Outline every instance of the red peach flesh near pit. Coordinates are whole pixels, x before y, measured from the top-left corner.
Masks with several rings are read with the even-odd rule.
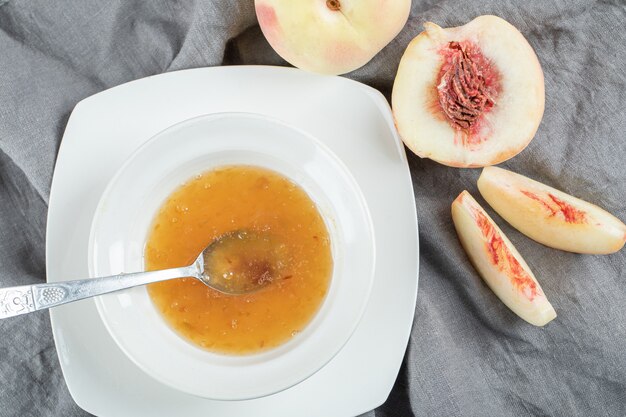
[[[574,207],[550,193],[548,193],[549,201],[544,200],[536,194],[525,190],[519,191],[526,196],[540,203],[551,213],[550,217],[556,216],[558,212],[567,223],[581,224],[586,222],[586,214],[585,212]]]
[[[476,140],[484,114],[488,113],[494,106],[499,93],[500,85],[500,76],[498,71],[492,63],[483,55],[478,46],[469,41],[451,41],[444,47],[439,52],[443,59],[436,86],[439,108],[444,114],[449,124],[455,129],[463,132],[463,144],[466,145]]]
[[[531,302],[539,293],[539,289],[534,281],[523,268],[519,262],[510,251],[500,235],[491,223],[480,210],[474,208],[473,212],[475,219],[486,241],[485,245],[491,257],[491,261],[498,269],[509,277],[513,285]]]

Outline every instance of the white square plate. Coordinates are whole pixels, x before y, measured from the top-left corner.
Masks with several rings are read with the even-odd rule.
[[[71,115],[60,148],[54,175],[49,205],[47,237],[47,274],[49,282],[86,277],[89,231],[96,206],[106,185],[123,162],[137,147],[168,126],[199,115],[221,112],[247,112],[263,114],[281,120],[307,132],[325,143],[347,166],[362,190],[372,217],[376,244],[376,268],[371,297],[361,322],[352,337],[339,354],[321,370],[300,384],[272,396],[246,401],[215,401],[188,395],[161,384],[144,373],[125,356],[110,337],[98,315],[93,299],[55,308],[51,313],[52,326],[61,366],[71,395],[80,407],[98,416],[233,416],[354,416],[376,407],[385,401],[393,385],[405,351],[412,324],[417,292],[418,258],[418,231],[413,190],[403,145],[395,131],[389,106],[383,96],[374,89],[344,78],[315,75],[294,69],[273,67],[217,67],[181,71],[141,79],[102,92],[80,102]]]

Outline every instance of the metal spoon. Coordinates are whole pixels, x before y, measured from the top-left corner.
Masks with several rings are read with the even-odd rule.
[[[224,234],[209,244],[190,266],[155,271],[121,274],[107,277],[2,288],[0,290],[0,319],[28,313],[87,298],[146,284],[172,279],[192,277],[199,280],[209,287],[221,292],[234,295],[253,292],[261,289],[273,281],[275,273],[274,251],[269,235],[242,230]]]

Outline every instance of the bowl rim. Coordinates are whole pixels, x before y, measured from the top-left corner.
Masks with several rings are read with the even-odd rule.
[[[119,339],[119,335],[113,330],[104,310],[103,297],[99,296],[94,299],[98,313],[105,327],[117,346],[131,362],[137,366],[149,376],[161,383],[188,394],[203,398],[226,401],[238,401],[266,397],[288,389],[295,386],[321,370],[341,352],[347,343],[352,337],[362,320],[367,307],[370,302],[376,267],[376,239],[374,227],[370,211],[364,194],[349,168],[328,146],[313,135],[302,129],[274,117],[259,113],[235,111],[225,111],[198,115],[175,123],[161,130],[147,139],[130,154],[116,170],[114,175],[110,178],[99,199],[90,225],[88,247],[88,264],[89,276],[93,278],[95,274],[95,250],[96,226],[101,219],[103,206],[107,203],[107,197],[126,170],[142,152],[152,144],[155,140],[173,132],[206,120],[217,120],[225,118],[244,118],[264,121],[296,132],[301,136],[305,137],[332,159],[342,170],[352,185],[352,190],[357,196],[365,215],[368,234],[371,238],[369,245],[372,257],[367,278],[367,289],[357,315],[350,325],[350,329],[345,335],[332,353],[311,372],[303,372],[301,376],[281,388],[275,389],[256,395],[219,397],[208,396],[182,389],[172,381],[153,371],[145,362],[139,361]],[[275,348],[269,350],[242,356],[249,357],[266,354],[282,347],[290,342],[286,341]],[[324,302],[305,327],[309,327],[321,310]],[[171,329],[181,340],[200,350],[203,350],[191,343]],[[326,295],[324,300],[328,299],[331,294],[329,286],[329,291]],[[287,175],[278,172],[282,177]],[[163,320],[165,326],[170,326]],[[160,314],[154,305],[156,312]]]

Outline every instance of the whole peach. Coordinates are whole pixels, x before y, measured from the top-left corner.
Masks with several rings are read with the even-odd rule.
[[[354,70],[366,64],[399,33],[407,21],[411,4],[411,0],[255,0],[256,12],[260,27],[269,43],[280,56],[296,67],[309,71],[326,74],[343,74]]]

